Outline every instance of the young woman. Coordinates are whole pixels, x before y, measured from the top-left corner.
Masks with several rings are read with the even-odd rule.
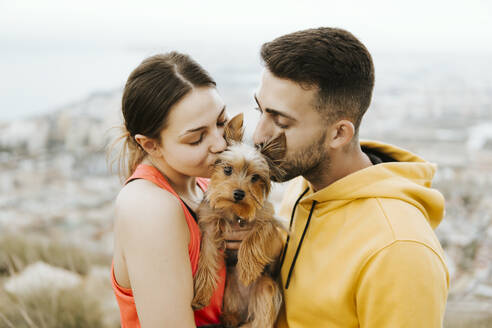
[[[193,295],[193,276],[197,268],[200,246],[200,234],[194,213],[203,196],[207,183],[202,177],[208,177],[217,155],[225,149],[226,143],[223,137],[223,131],[227,118],[224,103],[217,92],[214,81],[207,72],[187,55],[174,52],[153,56],[143,61],[130,75],[125,87],[122,100],[122,109],[125,131],[122,158],[126,163],[125,184],[117,198],[114,231],[115,244],[112,271],[113,286],[120,309],[122,327],[192,327],[218,324],[221,310],[225,279],[224,265],[219,274],[220,280],[209,307],[194,312],[191,307]]]

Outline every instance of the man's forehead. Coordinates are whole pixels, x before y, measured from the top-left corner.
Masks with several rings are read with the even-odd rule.
[[[306,109],[313,106],[314,100],[317,95],[316,89],[309,89],[303,88],[297,83],[291,80],[277,77],[267,69],[264,69],[261,82],[255,94],[255,97],[261,109],[270,108],[287,114],[291,116],[297,116],[299,112],[305,113]]]

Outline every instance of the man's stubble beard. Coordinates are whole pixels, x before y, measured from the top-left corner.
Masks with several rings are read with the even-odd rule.
[[[327,170],[330,164],[330,158],[324,146],[327,133],[325,130],[316,141],[306,147],[298,150],[294,153],[289,155],[284,160],[280,167],[283,171],[283,174],[277,177],[276,182],[286,182],[301,175],[309,181],[326,173],[325,171]]]

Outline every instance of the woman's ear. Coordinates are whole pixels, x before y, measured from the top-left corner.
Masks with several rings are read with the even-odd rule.
[[[158,151],[158,145],[156,141],[157,140],[152,139],[140,134],[136,134],[135,137],[136,142],[140,145],[143,150],[150,155],[156,156],[156,155],[160,154]]]
[[[243,113],[241,113],[235,116],[229,121],[227,123],[224,130],[224,134],[227,144],[229,144],[233,141],[237,142],[241,142],[242,140],[244,131],[243,126]]]
[[[330,129],[329,144],[330,148],[338,149],[342,148],[351,142],[355,134],[355,129],[354,125],[351,121],[347,120],[341,120],[333,124],[331,130]]]

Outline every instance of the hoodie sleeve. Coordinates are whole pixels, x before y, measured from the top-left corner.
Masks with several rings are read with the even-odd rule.
[[[396,241],[375,254],[365,266],[361,274],[356,292],[356,303],[360,326],[365,328],[408,327],[442,327],[448,289],[448,277],[446,268],[440,257],[429,247],[422,243],[414,241]]]

